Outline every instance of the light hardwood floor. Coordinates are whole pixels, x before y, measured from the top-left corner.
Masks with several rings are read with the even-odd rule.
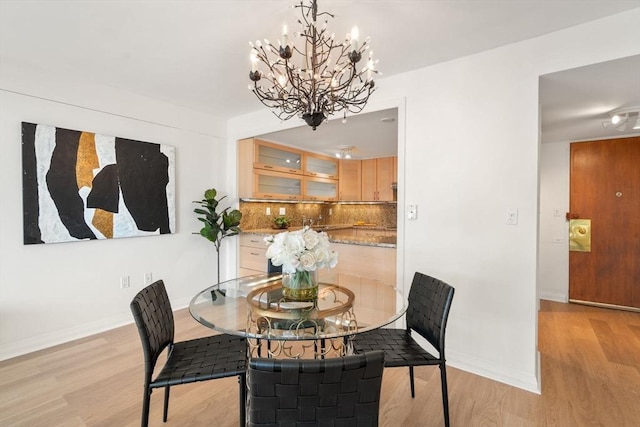
[[[448,367],[451,426],[604,426],[619,427],[640,425],[640,314],[576,305],[542,301],[539,316],[539,348],[542,355],[542,396]],[[134,324],[107,332],[6,361],[0,363],[0,426],[139,426],[143,375],[141,346]],[[407,368],[385,369],[382,391],[381,426],[443,426],[438,369],[430,367],[416,368],[416,399],[410,398]],[[237,379],[231,378],[172,387],[168,426],[238,426]],[[181,340],[208,334],[208,330],[195,322],[184,309],[176,313],[176,339]],[[161,426],[162,392],[157,391],[152,394],[150,425]]]

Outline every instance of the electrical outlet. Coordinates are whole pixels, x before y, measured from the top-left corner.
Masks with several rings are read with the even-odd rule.
[[[266,215],[269,216],[271,215],[271,211],[270,207],[266,207]]]
[[[283,216],[286,215],[286,209],[284,207],[280,207],[282,208],[279,208],[279,215]]]
[[[120,285],[121,289],[125,289],[130,287],[130,283],[129,276],[122,276],[120,279]]]
[[[505,222],[508,225],[517,225],[518,223],[518,210],[515,208],[509,208],[508,210],[507,208]]]
[[[329,208],[329,216],[333,215],[332,214],[332,208]]]
[[[148,272],[144,274],[144,284],[147,285],[151,284],[153,281],[153,276],[151,272]]]
[[[410,220],[416,220],[417,218],[417,209],[418,209],[417,205],[410,205],[408,206],[407,215],[407,219]]]

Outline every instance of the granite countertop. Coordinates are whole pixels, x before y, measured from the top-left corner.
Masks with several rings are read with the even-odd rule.
[[[344,224],[332,225],[315,226],[311,228],[317,231],[324,231],[328,233],[330,242],[344,244],[350,244],[366,246],[384,247],[391,248],[396,248],[396,236],[379,236],[375,237],[367,236],[332,236],[330,232],[335,230],[354,229],[384,230],[395,231],[397,227],[388,227],[371,224],[364,225]],[[303,227],[290,227],[286,230],[280,229],[267,228],[248,230],[243,230],[242,233],[267,235],[276,234],[283,231],[297,231]]]
[[[396,248],[396,244],[397,238],[394,236],[366,237],[352,236],[336,236],[332,237],[330,236],[329,240],[334,243],[349,244],[365,246],[370,246],[392,248]]]

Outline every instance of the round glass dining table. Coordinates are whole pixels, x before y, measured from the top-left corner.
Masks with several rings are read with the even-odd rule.
[[[290,301],[282,296],[282,275],[265,273],[232,279],[202,290],[190,302],[189,309],[193,318],[205,326],[225,333],[247,337],[251,356],[260,356],[265,354],[269,357],[305,357],[309,354],[322,357],[332,354],[341,356],[351,353],[350,338],[359,333],[382,327],[396,321],[407,309],[407,300],[397,288],[380,281],[345,275],[330,281],[320,281],[317,298],[310,301]]]

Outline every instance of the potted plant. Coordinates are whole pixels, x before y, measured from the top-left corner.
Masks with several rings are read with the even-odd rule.
[[[279,216],[274,219],[274,224],[275,228],[280,229],[287,229],[289,226],[290,221],[289,220],[286,216]]]
[[[237,209],[230,210],[230,206],[218,211],[219,204],[226,196],[216,199],[217,193],[216,189],[212,188],[204,191],[204,199],[192,202],[200,204],[201,208],[195,208],[194,212],[199,215],[198,219],[204,224],[199,233],[201,236],[214,243],[217,254],[217,281],[218,287],[220,282],[220,249],[222,241],[224,238],[236,235],[241,232],[239,225],[243,214]],[[212,297],[214,301],[218,298],[212,290]],[[218,289],[217,289],[220,294],[225,295]]]

